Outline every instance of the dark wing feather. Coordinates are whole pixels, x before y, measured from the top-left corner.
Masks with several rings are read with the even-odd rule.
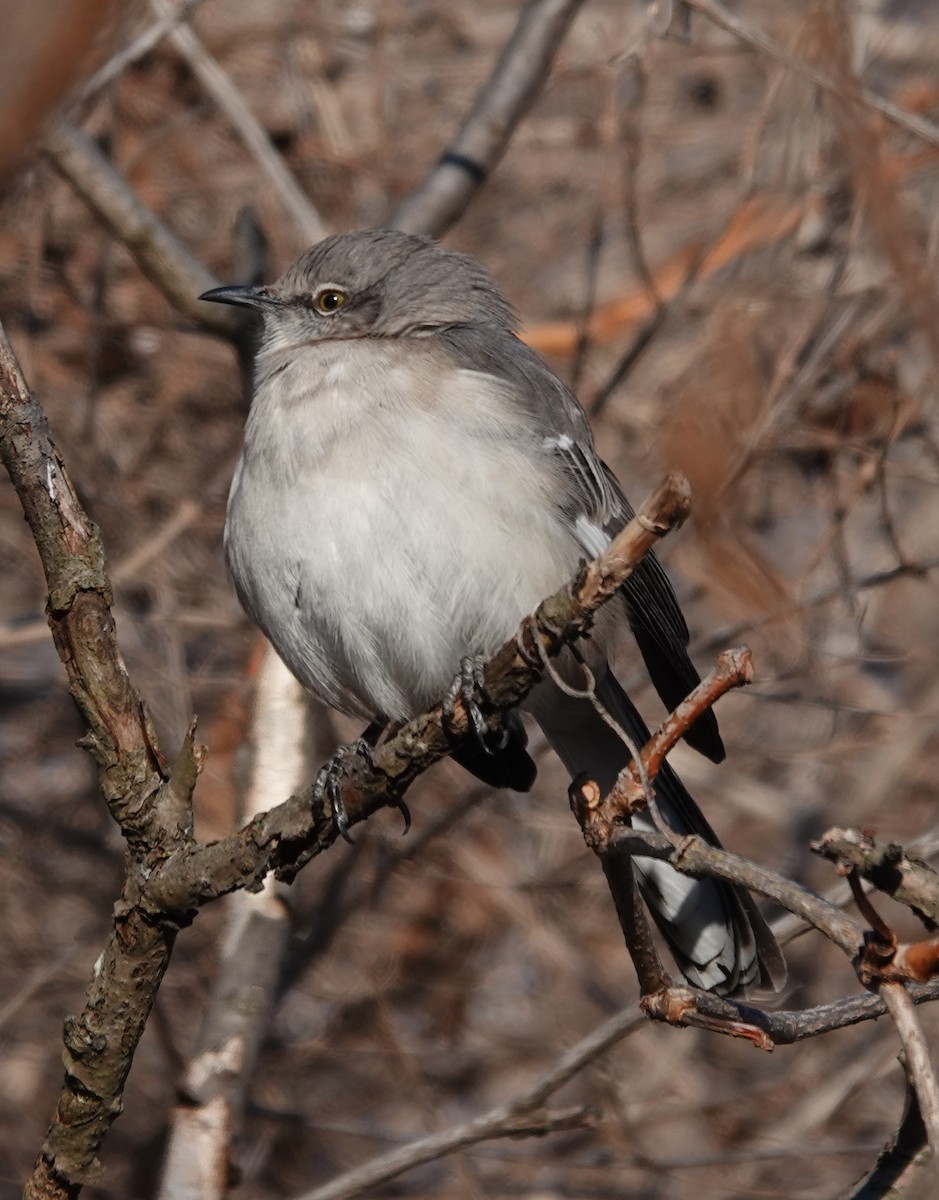
[[[598,456],[585,413],[573,394],[536,354],[510,332],[494,324],[483,327],[461,326],[439,332],[438,339],[453,359],[468,369],[482,370],[506,381],[529,411],[533,424],[544,434],[543,451],[554,458],[567,485],[558,504],[575,537],[590,558],[635,515],[614,475]],[[672,711],[701,680],[688,654],[689,632],[670,581],[653,553],[649,552],[624,585],[622,591],[628,622],[660,699]],[[686,742],[717,763],[726,756],[714,714],[709,709],[686,734]]]
[[[669,579],[654,553],[648,552],[621,589],[629,624],[657,692],[668,710],[673,710],[701,680],[688,654],[689,631]],[[577,530],[577,519],[582,518],[611,539],[635,514],[611,470],[599,459],[592,444],[563,434],[545,444],[560,460],[571,486],[564,513]],[[713,762],[723,761],[725,752],[714,713],[709,709],[687,732],[686,741]],[[581,541],[588,553],[595,553],[594,548],[580,536]]]

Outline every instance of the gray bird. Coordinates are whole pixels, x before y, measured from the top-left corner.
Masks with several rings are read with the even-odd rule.
[[[225,532],[226,557],[241,603],[303,685],[342,712],[390,723],[404,722],[442,700],[463,661],[496,651],[538,603],[574,575],[580,562],[601,552],[633,513],[616,479],[597,454],[585,414],[569,390],[517,336],[514,312],[482,265],[431,240],[386,229],[332,236],[309,250],[274,285],[218,287],[201,298],[250,308],[262,318],[244,446],[231,486]],[[715,881],[687,879],[662,863],[639,859],[635,864],[645,899],[687,979],[704,988],[726,993],[754,983],[777,987],[785,972],[780,952],[747,892]],[[647,741],[647,728],[607,664],[621,626],[628,623],[662,701],[672,709],[700,679],[687,653],[688,631],[668,578],[650,554],[600,617],[587,651],[601,703],[637,745]],[[629,758],[629,750],[588,700],[572,698],[546,680],[525,705],[573,777],[585,772],[607,791]],[[535,777],[521,721],[514,713],[500,746],[469,740],[453,757],[489,783],[527,791]],[[675,830],[717,838],[674,772],[666,764],[655,783],[659,808]],[[689,732],[687,741],[715,762],[725,756],[715,718],[709,711]],[[633,886],[625,868],[619,887]]]

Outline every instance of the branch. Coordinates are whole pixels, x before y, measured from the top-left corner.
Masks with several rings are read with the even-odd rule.
[[[70,690],[89,729],[82,743],[98,763],[101,787],[114,818],[133,844],[152,845],[171,838],[188,823],[184,811],[176,803],[168,771],[146,710],[129,679],[118,646],[111,611],[111,588],[98,530],[84,512],[51,437],[44,411],[29,391],[6,335],[0,326],[0,454],[17,491],[41,558],[48,589],[47,615],[56,648],[68,674]]]
[[[201,304],[196,297],[220,282],[140,200],[92,139],[68,121],[61,121],[44,139],[41,150],[114,237],[126,247],[143,273],[158,289],[176,310],[207,331],[233,339],[239,327],[238,315],[222,306]]]
[[[260,893],[239,892],[232,896],[227,915],[228,928],[210,1001],[199,1032],[197,1046],[187,1066],[180,1088],[182,1097],[172,1114],[170,1136],[158,1194],[159,1200],[173,1200],[180,1196],[198,1196],[200,1200],[222,1200],[228,1193],[230,1148],[241,1132],[246,1096],[272,1015],[290,933],[290,899],[286,888],[269,879]],[[268,645],[258,678],[253,719],[251,777],[244,808],[250,816],[261,810],[271,796],[281,796],[300,784],[306,767],[306,698],[300,685]]]
[[[72,98],[76,103],[83,103],[89,100],[99,91],[120,76],[127,67],[138,61],[153,50],[176,26],[191,19],[195,11],[205,0],[179,0],[174,7],[167,11],[147,29],[113,56],[99,68],[77,89]]]
[[[515,129],[533,103],[545,83],[559,47],[583,0],[529,0],[511,37],[490,76],[477,95],[475,104],[459,132],[419,187],[407,197],[390,219],[389,225],[400,230],[438,236],[459,218],[502,156]]]
[[[568,792],[570,803],[588,846],[598,855],[609,885],[625,942],[638,977],[642,997],[654,997],[671,989],[674,982],[661,962],[630,863],[624,855],[612,853],[611,841],[618,827],[628,822],[630,813],[647,808],[661,833],[675,847],[681,840],[660,817],[651,784],[661,769],[667,755],[695,723],[728,690],[751,682],[753,670],[749,649],[742,646],[720,655],[714,668],[675,709],[642,748],[629,746],[631,757],[613,787],[605,797],[596,782],[585,775],[573,781]]]
[[[921,1025],[915,1013],[913,1004],[903,983],[885,982],[879,987],[879,992],[897,1029],[905,1057],[905,1067],[910,1083],[914,1089],[934,1160],[939,1163],[939,1087],[929,1048]]]
[[[553,1114],[546,1114],[545,1124],[534,1124],[533,1115],[539,1113],[548,1098],[618,1042],[644,1026],[649,1012],[637,1004],[609,1019],[566,1052],[518,1096],[469,1122],[413,1143],[344,1174],[323,1187],[301,1195],[295,1200],[342,1200],[373,1189],[405,1171],[484,1140],[523,1133],[536,1135],[581,1125],[549,1125]],[[887,1008],[881,997],[865,994],[798,1012],[767,1012],[706,993],[694,992],[700,1012],[712,1012],[726,1022],[732,1018],[763,1030],[772,1044],[790,1044],[885,1015]],[[939,986],[928,989],[912,989],[910,999],[916,1004],[939,999]]]
[[[33,1200],[76,1195],[82,1184],[97,1176],[97,1148],[117,1114],[131,1062],[170,957],[177,927],[173,920],[151,918],[138,904],[146,858],[191,838],[191,794],[202,763],[191,729],[172,772],[168,771],[145,708],[128,677],[116,639],[108,575],[98,531],[83,510],[51,438],[44,413],[28,389],[4,332],[0,327],[0,453],[15,486],[40,555],[48,589],[47,612],[57,651],[67,670],[70,690],[89,729],[81,743],[97,761],[102,791],[131,851],[121,896],[115,907],[113,926],[86,993],[84,1012],[66,1022],[64,1044],[65,1081],[59,1103],[25,1194]]]
[[[647,1024],[637,1004],[633,1005],[606,1021],[563,1054],[525,1089],[511,1100],[463,1124],[419,1140],[344,1174],[323,1187],[303,1194],[296,1200],[342,1200],[375,1188],[410,1169],[485,1140],[503,1137],[538,1136],[564,1129],[582,1128],[593,1123],[591,1111],[581,1108],[552,1113],[542,1111],[548,1098],[613,1046]]]
[[[97,1150],[117,1115],[130,1066],[172,951],[176,932],[202,902],[241,888],[258,890],[271,869],[285,879],[337,837],[332,812],[311,788],[252,820],[237,835],[212,845],[197,848],[191,835],[191,793],[203,761],[191,727],[172,772],[168,772],[141,701],[129,681],[116,642],[104,556],[98,534],[81,507],[51,439],[42,409],[30,394],[8,343],[0,330],[0,447],[41,554],[49,590],[48,617],[75,696],[90,728],[84,742],[99,762],[103,792],[129,843],[126,876],[105,950],[97,963],[81,1015],[65,1023],[65,1081],[57,1110],[25,1193],[32,1200],[66,1200],[97,1175]],[[486,668],[483,711],[492,729],[540,678],[545,659],[588,631],[595,611],[616,592],[646,551],[686,517],[690,503],[686,482],[670,477],[597,561],[582,568],[575,582],[546,600]],[[376,753],[373,764],[352,757],[345,763],[341,794],[352,823],[396,800],[422,771],[449,752],[469,730],[468,715],[461,704],[446,728],[440,706],[412,723]]]
[[[637,830],[627,826],[614,825],[606,835],[606,852],[654,858],[668,863],[682,874],[693,876],[705,875],[724,879],[769,898],[817,929],[842,949],[853,962],[860,955],[864,945],[864,928],[825,900],[781,875],[721,848],[711,846],[696,834],[681,838],[677,845],[663,834]]]
[[[291,217],[305,246],[320,241],[328,232],[319,214],[290,171],[265,130],[230,77],[207,50],[193,29],[188,25],[175,24],[168,32],[168,38],[228,120],[255,161],[262,177],[268,181],[279,198],[286,213]],[[174,15],[166,0],[151,0],[151,7],[165,19]]]
[[[598,559],[583,568],[575,581],[547,599],[486,666],[480,708],[491,730],[499,729],[503,715],[519,704],[542,677],[544,657],[556,657],[564,647],[589,632],[595,612],[614,595],[644,555],[663,536],[683,522],[691,504],[685,480],[679,476],[669,476]],[[147,886],[148,898],[154,912],[183,914],[240,887],[257,888],[270,870],[280,879],[291,879],[308,860],[328,848],[337,837],[331,806],[314,785],[251,821],[233,836],[205,846],[182,846],[154,869]],[[410,722],[366,761],[362,755],[348,755],[339,780],[342,801],[351,825],[400,800],[411,783],[431,765],[446,756],[471,731],[467,713],[460,702],[452,719],[445,719],[441,705]]]
[[[885,1200],[889,1197],[923,1196],[926,1192],[920,1186],[928,1176],[935,1173],[935,1164],[928,1146],[925,1129],[914,1089],[908,1080],[904,1110],[899,1128],[881,1153],[872,1171],[838,1200]]]
[[[688,7],[699,12],[714,23],[742,41],[816,85],[820,89],[840,99],[860,104],[874,111],[899,128],[918,137],[930,145],[939,148],[939,126],[915,114],[910,113],[889,101],[866,89],[858,89],[857,94],[846,94],[840,82],[791,52],[782,44],[738,17],[717,0],[682,0]]]
[[[641,785],[643,772],[648,779],[654,779],[669,753],[687,733],[699,718],[730,690],[750,684],[753,677],[753,661],[749,650],[745,645],[721,653],[713,669],[669,715],[648,742],[641,755],[642,772],[631,761],[626,770],[636,785]],[[628,804],[625,800],[626,784],[625,779],[612,790],[607,801],[624,811]]]
[[[834,827],[811,845],[813,852],[833,862],[850,865],[879,890],[912,909],[935,925],[939,925],[939,875],[925,862],[908,856],[903,847],[895,843],[879,843],[871,835],[855,830]]]

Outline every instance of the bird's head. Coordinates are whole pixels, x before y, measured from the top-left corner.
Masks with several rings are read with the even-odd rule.
[[[425,336],[441,329],[462,325],[491,324],[515,330],[514,312],[484,268],[474,260],[427,238],[384,229],[338,234],[321,242],[302,255],[274,284],[263,286],[225,286],[204,293],[200,299],[251,308],[262,317],[264,328],[262,348],[302,346],[319,341],[364,338],[400,338]]]

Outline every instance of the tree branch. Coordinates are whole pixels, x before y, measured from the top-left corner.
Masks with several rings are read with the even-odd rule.
[[[518,705],[543,676],[543,658],[557,656],[563,648],[588,632],[597,609],[614,595],[644,555],[660,538],[683,522],[691,503],[685,480],[679,476],[669,476],[598,559],[583,568],[575,581],[544,601],[486,666],[480,708],[491,730],[498,729],[503,715]],[[153,871],[147,894],[155,912],[184,913],[239,887],[258,888],[268,871],[288,880],[312,857],[327,849],[338,836],[331,808],[314,785],[253,820],[231,837],[206,846],[182,846]],[[458,703],[452,719],[445,719],[441,705],[415,719],[373,753],[370,763],[360,754],[346,757],[339,780],[342,802],[352,825],[401,799],[413,780],[446,755],[471,731],[463,703]]]
[[[606,834],[606,852],[653,858],[667,862],[682,874],[713,876],[742,886],[772,900],[816,928],[842,949],[853,962],[860,954],[864,944],[864,928],[831,904],[785,877],[721,848],[712,846],[695,834],[681,838],[677,845],[663,834],[643,831],[616,824]]]
[[[939,875],[925,862],[908,856],[903,847],[895,843],[883,843],[864,833],[854,830],[835,827],[829,830],[811,845],[813,852],[838,864],[849,864],[880,891],[909,907],[935,925],[939,925]]]
[[[685,4],[740,40],[809,81],[822,90],[842,100],[860,104],[874,111],[899,128],[916,136],[930,145],[939,148],[939,126],[902,108],[866,89],[858,89],[856,94],[846,94],[840,82],[790,51],[782,44],[738,17],[717,0],[682,0]]]
[[[114,237],[126,247],[144,274],[158,289],[175,309],[208,332],[229,338],[235,338],[239,327],[238,314],[221,306],[202,303],[196,297],[221,283],[140,200],[112,164],[88,135],[68,121],[62,121],[49,132],[42,145],[42,151]]]
[[[290,171],[265,130],[228,74],[207,50],[191,25],[175,23],[168,31],[168,38],[228,120],[255,161],[262,178],[266,179],[280,200],[283,209],[292,220],[305,247],[322,239],[327,231],[321,217]],[[175,15],[166,0],[151,0],[151,7],[166,20]]]
[[[449,147],[421,183],[398,208],[388,224],[404,231],[438,236],[459,218],[502,156],[515,129],[533,103],[546,80],[559,47],[583,0],[529,0],[491,75],[478,93],[474,107]]]
[[[921,1114],[934,1160],[939,1164],[939,1087],[928,1044],[911,999],[903,983],[885,982],[880,985],[879,992],[896,1027],[905,1056],[905,1067],[910,1083],[915,1090]]]
[[[116,641],[104,555],[96,530],[83,511],[51,439],[42,408],[28,390],[7,340],[0,342],[0,448],[38,545],[49,587],[49,620],[75,696],[90,730],[84,741],[98,761],[104,794],[127,839],[130,852],[113,928],[87,991],[83,1013],[65,1024],[65,1081],[57,1110],[25,1194],[32,1200],[72,1197],[97,1173],[97,1149],[120,1109],[125,1080],[173,947],[176,931],[201,903],[242,887],[257,890],[270,870],[287,879],[337,837],[332,811],[310,788],[249,822],[236,836],[198,848],[191,835],[191,792],[203,761],[191,727],[172,772],[168,772],[144,708],[128,679]],[[541,677],[544,659],[589,631],[594,612],[615,593],[647,550],[688,515],[688,484],[676,476],[667,480],[597,561],[583,567],[574,582],[546,600],[487,666],[482,711],[493,729]],[[346,763],[341,783],[343,801],[353,824],[398,798],[423,770],[447,754],[470,729],[466,709],[461,705],[446,723],[440,706],[414,721],[376,753],[372,764],[352,756]]]

